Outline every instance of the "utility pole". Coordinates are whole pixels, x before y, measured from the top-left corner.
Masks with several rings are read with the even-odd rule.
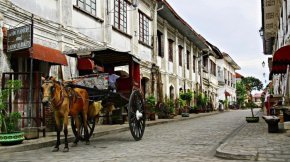
[[[28,127],[31,127],[31,119],[32,113],[31,115],[32,111],[32,105],[33,91],[32,93],[33,89],[32,90],[33,82],[33,58],[30,58],[30,78],[29,93],[29,99],[28,114]],[[32,13],[31,20],[31,45],[33,48],[33,32],[34,22],[33,18],[34,20],[34,16]]]

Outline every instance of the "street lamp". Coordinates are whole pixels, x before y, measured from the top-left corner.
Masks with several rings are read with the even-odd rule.
[[[265,62],[263,60],[262,65],[263,69],[265,66]],[[263,76],[265,78],[266,74],[264,71]],[[266,80],[265,79],[265,84],[266,84]]]
[[[264,29],[261,27],[259,31],[261,37],[265,36],[264,35]]]
[[[263,60],[262,65],[263,69],[265,66],[265,62]]]

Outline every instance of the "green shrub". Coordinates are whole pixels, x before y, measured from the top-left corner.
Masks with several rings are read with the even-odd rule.
[[[10,95],[14,92],[14,93],[22,87],[22,82],[19,80],[9,80],[5,86],[5,88],[4,89],[0,91],[0,123],[1,131],[5,133],[11,133],[17,130],[17,120],[21,118],[21,114],[18,112],[9,112],[8,108],[7,101]]]

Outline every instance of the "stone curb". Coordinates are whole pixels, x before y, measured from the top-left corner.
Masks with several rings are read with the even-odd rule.
[[[253,152],[249,152],[243,151],[236,152],[223,150],[226,145],[228,145],[228,142],[225,141],[229,141],[238,133],[245,127],[247,123],[245,121],[245,123],[241,125],[241,126],[237,128],[223,140],[221,145],[216,149],[215,156],[226,159],[241,160],[257,160],[258,158],[258,153],[257,151]],[[256,114],[256,115],[259,114],[259,110]]]
[[[215,156],[226,159],[243,160],[257,160],[258,158],[258,152],[247,152],[243,151],[237,152],[232,152],[223,150],[223,149],[227,143],[225,143],[221,144],[216,150],[216,152]]]
[[[55,145],[56,139],[57,138],[53,138],[47,139],[50,137],[44,137],[44,140],[41,141],[41,140],[37,143],[30,143],[17,145],[11,146],[6,146],[5,149],[0,149],[0,154],[2,153],[15,152],[19,152],[23,151],[34,150],[46,147],[51,147]],[[170,123],[174,122],[187,120],[213,115],[219,114],[221,112],[215,112],[217,111],[209,113],[204,113],[200,115],[195,116],[185,117],[173,119],[158,119],[156,122],[146,123],[146,127],[163,124]],[[104,135],[113,134],[121,132],[128,131],[129,130],[129,126],[127,124],[123,124],[128,126],[124,127],[116,128],[115,129],[98,132],[93,133],[92,137],[91,137],[90,141],[93,141],[97,140],[97,137],[104,136]],[[68,141],[69,143],[73,142],[73,141],[75,137],[72,135],[68,135]],[[64,141],[64,137],[62,136],[61,136],[61,142],[63,145]],[[60,151],[62,148],[63,147],[60,147]],[[97,127],[96,130],[98,129]]]

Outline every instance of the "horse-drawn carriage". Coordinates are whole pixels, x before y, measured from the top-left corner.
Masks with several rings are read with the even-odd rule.
[[[88,53],[86,52],[79,53],[76,51],[69,51],[66,55],[83,59],[87,59],[94,62],[92,63],[94,64],[103,66],[101,72],[92,74],[93,71],[85,71],[84,75],[72,79],[64,84],[60,83],[65,87],[58,89],[65,94],[59,96],[68,96],[66,97],[57,97],[63,100],[67,99],[68,104],[66,104],[70,109],[74,104],[74,99],[70,99],[73,95],[69,92],[77,89],[86,90],[88,97],[84,100],[89,100],[90,105],[95,102],[102,101],[102,104],[105,110],[110,104],[117,108],[125,108],[128,118],[129,127],[132,135],[135,140],[141,140],[145,129],[145,114],[143,96],[140,90],[140,69],[139,60],[135,57],[127,52],[119,52],[109,48],[105,50],[93,50]],[[71,116],[71,124],[74,135],[80,140],[89,140],[95,130],[96,121],[100,115],[96,113],[92,116],[91,110],[86,110],[85,116],[80,110],[78,113],[77,118]],[[115,67],[128,67],[128,74],[117,79],[116,83],[116,87],[111,88],[109,81],[111,73],[115,73],[111,70]],[[43,85],[50,83],[49,78],[45,80]],[[85,105],[91,109],[97,107]],[[60,101],[55,103],[56,104],[60,105]],[[81,96],[80,92],[75,94]],[[59,143],[57,143],[57,151]],[[55,98],[52,95],[51,98]]]

